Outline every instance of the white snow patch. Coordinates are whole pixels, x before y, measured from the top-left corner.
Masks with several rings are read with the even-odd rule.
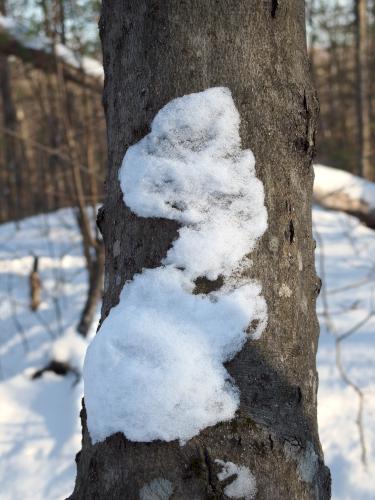
[[[321,165],[314,165],[314,171],[315,175],[314,184],[314,190],[320,197],[327,196],[327,197],[336,193],[342,193],[352,200],[362,200],[367,204],[370,210],[375,210],[375,184],[348,172],[338,169]]]
[[[151,133],[127,151],[120,172],[120,179],[126,204],[139,216],[168,218],[179,221],[182,227],[162,266],[145,270],[124,286],[118,306],[113,308],[87,351],[84,369],[85,397],[90,435],[95,443],[116,432],[122,432],[132,441],[175,440],[186,441],[208,426],[233,418],[239,403],[239,394],[223,364],[240,351],[247,339],[245,330],[252,321],[259,322],[252,338],[259,338],[266,325],[267,311],[260,285],[248,279],[231,280],[231,274],[240,272],[242,262],[266,229],[267,220],[262,183],[255,176],[254,157],[250,151],[241,149],[239,133],[240,118],[228,89],[215,88],[173,100],[158,113],[153,122]],[[206,295],[194,295],[194,280],[199,276],[215,279],[221,276],[225,278],[223,287]]]
[[[219,481],[223,481],[234,475],[238,476],[230,484],[225,487],[224,492],[227,497],[239,499],[251,500],[255,497],[257,490],[256,483],[256,479],[248,467],[244,466],[239,466],[231,462],[225,462],[221,460],[216,460],[214,461],[224,468],[219,474],[217,474]]]
[[[51,359],[53,359],[62,362],[66,362],[70,364],[72,368],[74,368],[80,372],[82,371],[84,355],[87,348],[87,339],[77,333],[75,326],[67,329],[63,336],[62,336],[53,343],[51,351]]]
[[[173,486],[170,481],[163,478],[159,478],[153,480],[149,483],[142,487],[140,491],[140,500],[169,500],[173,493]]]

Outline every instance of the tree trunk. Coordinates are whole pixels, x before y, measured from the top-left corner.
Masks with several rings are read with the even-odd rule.
[[[21,189],[22,185],[21,172],[22,166],[25,161],[25,156],[21,142],[14,137],[7,135],[4,138],[4,154],[5,170],[7,171],[8,183],[9,188],[4,197],[7,201],[7,205],[11,210],[10,217],[18,220],[23,216],[21,204]],[[16,110],[11,90],[11,81],[10,70],[7,57],[0,53],[0,90],[2,106],[2,125],[6,131],[14,132],[18,132],[19,127]],[[0,0],[0,15],[6,15],[6,5],[5,0]]]
[[[224,491],[234,477],[221,481],[217,475],[222,468],[215,460],[224,460],[249,467],[256,479],[258,499],[328,499],[330,495],[330,474],[324,463],[317,430],[317,376],[315,360],[319,329],[314,307],[321,283],[314,269],[314,242],[311,229],[311,204],[313,173],[311,166],[318,105],[309,75],[305,40],[304,3],[299,0],[270,1],[240,0],[234,5],[226,0],[179,1],[141,0],[107,0],[103,5],[100,25],[106,78],[104,97],[108,131],[109,165],[106,202],[101,217],[106,253],[105,287],[102,322],[117,303],[124,283],[145,268],[158,267],[177,234],[178,224],[171,220],[137,217],[124,205],[118,179],[118,170],[127,148],[148,133],[149,126],[156,113],[173,98],[219,86],[229,87],[240,115],[242,147],[251,149],[255,154],[257,175],[263,181],[268,213],[268,229],[251,255],[253,264],[246,273],[261,282],[268,309],[268,327],[258,341],[248,341],[240,353],[226,365],[241,393],[240,407],[235,419],[207,428],[182,446],[176,441],[130,442],[120,432],[93,446],[87,429],[85,407],[82,411],[83,439],[82,450],[77,456],[77,477],[72,499],[176,499],[180,500],[227,498]]]
[[[102,286],[104,270],[104,247],[102,241],[98,240],[96,242],[96,247],[92,251],[93,255],[91,263],[88,269],[88,277],[89,285],[86,300],[77,329],[80,334],[85,337],[87,336],[93,323],[97,309],[102,293]]]
[[[357,75],[356,80],[357,113],[359,148],[359,158],[360,172],[363,177],[371,181],[375,181],[375,168],[373,160],[373,152],[371,148],[371,132],[370,113],[369,90],[368,67],[367,27],[367,0],[355,0],[355,7],[356,47],[356,71]]]

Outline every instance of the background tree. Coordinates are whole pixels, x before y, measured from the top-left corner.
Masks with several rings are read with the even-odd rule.
[[[98,216],[106,247],[106,283],[102,314],[103,321],[118,301],[123,284],[144,268],[158,267],[177,233],[178,226],[173,220],[138,218],[123,204],[117,172],[127,148],[145,135],[155,114],[173,98],[217,86],[229,86],[241,117],[242,146],[255,153],[257,173],[264,184],[270,226],[252,255],[253,265],[246,273],[262,283],[269,310],[268,328],[259,341],[248,342],[227,368],[241,391],[241,406],[235,420],[206,429],[181,447],[178,442],[133,443],[118,433],[93,446],[87,430],[85,410],[82,411],[83,437],[82,451],[77,457],[77,479],[72,499],[111,498],[224,498],[225,481],[219,481],[217,458],[248,466],[256,477],[259,498],[330,498],[330,474],[324,464],[317,431],[316,416],[317,378],[315,364],[318,334],[315,303],[320,286],[314,267],[314,243],[311,232],[311,196],[313,176],[311,167],[318,105],[309,75],[305,41],[304,2],[293,0],[280,2],[238,1],[234,10],[226,1],[180,2],[107,0],[103,5],[100,26],[106,82],[104,97],[107,123],[109,168],[105,206]],[[203,280],[202,293],[211,285]]]
[[[22,187],[22,177],[21,173],[25,159],[23,145],[19,143],[14,136],[10,136],[4,143],[4,162],[6,166],[6,173],[4,173],[2,185],[3,187],[2,191],[3,199],[13,212],[16,219],[20,218],[22,210],[19,204],[21,200],[18,195]],[[8,60],[6,56],[0,54],[0,86],[2,110],[2,126],[15,134],[19,133],[19,125],[15,107],[11,90],[10,71]],[[0,15],[6,16],[6,0],[0,0]]]
[[[371,133],[370,110],[368,70],[368,53],[367,30],[367,0],[355,0],[355,16],[356,38],[356,71],[357,75],[356,82],[357,109],[358,123],[358,137],[360,149],[359,162],[361,166],[361,173],[367,180],[375,181],[375,168],[373,164],[373,153],[371,145]]]
[[[374,127],[372,125],[374,119],[373,106],[374,83],[370,77],[375,66],[374,51],[375,33],[374,0],[356,0],[352,2],[317,0],[308,0],[309,53],[313,71],[315,85],[318,92],[320,104],[320,116],[317,140],[318,145],[316,162],[347,170],[372,180],[373,158]]]

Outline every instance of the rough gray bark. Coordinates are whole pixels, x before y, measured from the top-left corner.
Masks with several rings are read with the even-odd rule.
[[[100,26],[106,75],[104,97],[108,130],[109,166],[106,203],[100,217],[106,249],[105,293],[102,311],[102,321],[116,303],[124,283],[143,268],[158,266],[177,234],[178,224],[167,220],[138,218],[124,206],[117,176],[126,149],[145,135],[156,112],[173,98],[219,85],[229,87],[241,116],[242,147],[252,149],[255,154],[257,173],[264,183],[269,220],[269,228],[252,254],[254,265],[248,272],[262,283],[269,310],[268,327],[259,341],[250,341],[227,367],[241,391],[241,407],[235,420],[206,429],[182,447],[176,442],[134,443],[117,434],[94,446],[90,443],[84,407],[82,411],[83,437],[82,451],[77,455],[77,480],[71,499],[191,499],[225,498],[224,488],[227,483],[218,481],[215,459],[221,459],[248,466],[257,479],[257,499],[328,499],[330,495],[330,475],[324,464],[317,430],[316,407],[317,376],[315,363],[318,335],[315,301],[321,285],[314,268],[314,243],[311,230],[312,158],[318,104],[309,77],[305,42],[304,3],[300,0],[238,0],[235,4],[226,0],[107,0],[103,4]],[[201,279],[197,285],[202,293],[211,287]]]

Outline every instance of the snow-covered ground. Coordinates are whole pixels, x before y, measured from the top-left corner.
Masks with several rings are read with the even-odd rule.
[[[52,214],[33,217],[22,221],[17,229],[13,223],[0,226],[0,449],[0,500],[40,500],[63,499],[72,492],[75,474],[74,456],[80,447],[80,429],[79,414],[82,385],[73,375],[62,377],[48,372],[36,380],[31,380],[32,373],[47,364],[52,357],[69,361],[77,367],[81,364],[86,344],[74,331],[85,298],[86,276],[78,232],[72,210],[64,209]],[[320,378],[319,401],[319,421],[321,438],[327,462],[333,472],[333,498],[341,500],[375,499],[375,316],[369,315],[375,308],[375,233],[345,214],[314,208],[314,226],[317,242],[317,267],[326,284],[319,298],[318,311],[322,329],[318,359]],[[340,343],[342,365],[348,377],[364,393],[363,428],[367,459],[366,468],[361,461],[362,450],[357,422],[359,396],[341,377],[336,365],[335,337],[351,331],[359,323],[359,328]],[[39,256],[43,291],[43,301],[37,313],[30,312],[28,278],[32,267],[33,255]]]
[[[333,498],[341,500],[366,500],[375,499],[375,318],[375,232],[360,224],[357,219],[340,212],[332,212],[316,207],[313,212],[315,235],[317,242],[316,260],[318,273],[324,281],[318,304],[318,313],[321,326],[321,332],[318,356],[318,365],[320,382],[318,401],[318,415],[321,441],[324,449],[326,462],[331,468],[333,483]],[[365,450],[361,447],[360,429],[357,423],[360,397],[351,383],[363,394],[363,414],[361,418]],[[361,457],[365,452],[367,465],[362,464]],[[338,344],[338,351],[335,342],[340,336],[344,337]],[[341,376],[338,368],[341,364],[342,370]]]
[[[79,412],[83,388],[74,375],[63,377],[48,372],[35,381],[30,379],[36,370],[42,368],[53,358],[63,361],[69,360],[75,367],[80,368],[87,343],[75,333],[75,327],[85,299],[86,283],[87,278],[81,248],[81,241],[72,210],[65,209],[52,214],[33,217],[22,221],[18,228],[12,223],[0,225],[0,425],[0,498],[6,500],[30,499],[38,500],[64,499],[72,490],[75,474],[74,456],[80,447],[80,431]],[[41,306],[35,314],[30,309],[29,289],[28,280],[33,264],[33,255],[38,256],[43,289]]]

